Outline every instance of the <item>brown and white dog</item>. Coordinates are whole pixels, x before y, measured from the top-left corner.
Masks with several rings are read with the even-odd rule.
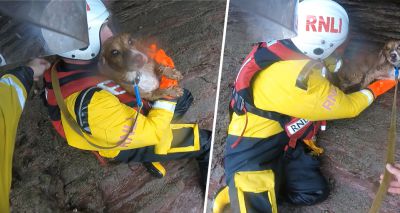
[[[345,62],[343,66],[337,74],[339,81],[339,86],[343,91],[348,92],[353,92],[366,87],[373,81],[377,79],[394,79],[394,67],[400,67],[400,41],[393,40],[386,43],[378,55],[371,53],[363,54],[353,58],[349,61]]]
[[[146,55],[149,50],[140,44],[142,43],[135,39],[129,33],[124,33],[108,38],[103,44],[99,64],[99,69],[101,73],[110,78],[125,89],[130,94],[135,95],[134,90],[134,81],[136,81],[138,85],[141,97],[144,99],[152,101],[168,96],[173,97],[180,97],[183,93],[183,89],[177,86],[171,87],[164,89],[159,88],[161,76],[163,75],[168,78],[177,80],[181,80],[183,78],[181,73],[175,69],[159,65]]]

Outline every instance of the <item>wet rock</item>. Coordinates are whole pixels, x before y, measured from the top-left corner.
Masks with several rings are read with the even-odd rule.
[[[351,34],[353,38],[363,40],[370,42],[375,42],[382,43],[391,38],[400,39],[400,30],[398,26],[400,25],[400,15],[398,11],[400,10],[400,5],[398,1],[394,0],[370,1],[342,0],[337,0],[346,10],[348,12],[351,25]]]

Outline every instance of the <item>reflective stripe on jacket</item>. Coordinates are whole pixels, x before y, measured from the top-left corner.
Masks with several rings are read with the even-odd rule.
[[[27,96],[33,84],[33,71],[27,67],[20,67],[13,70],[3,73],[0,72],[0,127],[0,198],[0,212],[4,212],[6,213],[10,211],[9,201],[9,197],[11,185],[12,173],[12,162],[16,136],[18,124]]]

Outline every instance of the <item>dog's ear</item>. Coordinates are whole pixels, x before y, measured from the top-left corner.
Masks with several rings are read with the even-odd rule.
[[[106,60],[104,56],[102,55],[100,60],[102,65],[106,65]]]
[[[378,65],[381,65],[385,63],[387,59],[386,58],[385,54],[384,53],[385,49],[384,48],[379,52],[378,57]]]
[[[109,72],[107,71],[109,68],[109,66],[107,65],[105,57],[102,54],[100,58],[99,57],[98,69],[99,73],[107,75],[106,74]]]

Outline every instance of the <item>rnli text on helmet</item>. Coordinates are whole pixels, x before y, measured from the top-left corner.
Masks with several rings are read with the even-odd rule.
[[[343,19],[339,18],[338,28],[335,28],[335,18],[333,17],[329,17],[319,16],[318,19],[318,32],[322,32],[322,28],[325,32],[336,33],[341,33],[342,29],[342,20]],[[312,15],[308,15],[307,17],[306,26],[306,31],[310,31],[310,27],[313,32],[317,32],[316,23],[317,25],[317,17]]]

